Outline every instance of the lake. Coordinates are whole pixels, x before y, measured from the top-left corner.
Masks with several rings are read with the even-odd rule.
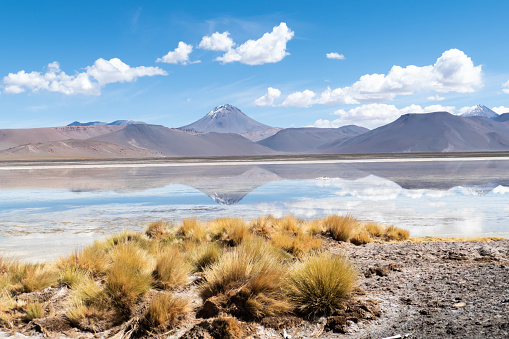
[[[279,217],[289,213],[301,218],[312,218],[335,214],[351,214],[362,220],[370,220],[398,226],[409,230],[412,236],[440,235],[449,236],[509,236],[509,160],[501,159],[420,159],[419,161],[397,160],[364,161],[272,162],[217,164],[142,164],[70,165],[0,167],[0,255],[36,261],[48,260],[70,253],[73,249],[124,229],[141,230],[151,221],[163,220],[177,222],[187,217],[210,219],[226,216],[236,216],[250,219],[269,214]]]

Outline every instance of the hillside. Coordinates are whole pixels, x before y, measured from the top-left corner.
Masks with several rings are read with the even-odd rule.
[[[353,125],[336,128],[315,128],[311,127],[299,128],[288,128],[280,131],[274,135],[257,142],[259,144],[272,149],[283,152],[299,153],[312,152],[318,147],[322,145],[333,141],[352,137],[369,131],[368,129]]]
[[[21,129],[0,129],[0,149],[6,149],[20,145],[28,144],[43,143],[62,140],[73,139],[85,139],[117,131],[125,127],[124,126],[102,125],[97,126],[76,126],[54,127],[43,128]]]
[[[106,142],[91,140],[86,140],[70,139],[68,140],[56,141],[45,143],[39,143],[22,145],[0,151],[0,159],[4,160],[13,159],[40,158],[40,159],[53,158],[137,158],[160,157],[165,155],[159,152],[124,146]]]
[[[127,146],[161,152],[169,155],[188,156],[218,156],[241,155],[252,155],[273,154],[277,152],[257,144],[237,134],[206,133],[202,134],[190,134],[184,131],[177,129],[172,129],[158,125],[130,125],[121,130],[109,134],[96,137],[92,139]]]
[[[438,152],[489,151],[509,150],[509,126],[486,118],[467,118],[456,116],[446,112],[435,112],[424,114],[405,114],[393,122],[347,140],[340,139],[320,147],[318,152],[334,154],[345,153],[373,153]]]

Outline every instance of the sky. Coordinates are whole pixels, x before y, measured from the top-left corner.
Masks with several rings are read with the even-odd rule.
[[[282,127],[336,127],[351,124],[374,128],[395,120],[402,114],[441,111],[460,114],[473,105],[484,104],[499,113],[509,112],[509,27],[507,23],[509,1],[424,1],[405,0],[309,1],[115,1],[52,1],[0,0],[0,128],[25,128],[63,126],[75,121],[111,121],[123,119],[135,120],[172,127],[179,127],[194,122],[218,105],[232,104],[256,120],[268,125]]]

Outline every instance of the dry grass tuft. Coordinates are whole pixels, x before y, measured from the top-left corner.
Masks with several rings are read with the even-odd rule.
[[[136,244],[124,243],[116,246],[111,252],[112,263],[107,272],[106,279],[105,290],[117,307],[122,311],[127,313],[143,294],[144,295],[151,287],[152,283],[151,273],[154,265],[148,256],[146,251],[142,250]]]
[[[145,230],[145,234],[150,238],[155,239],[163,239],[168,235],[168,231],[170,227],[170,224],[166,222],[161,221],[157,221],[149,224]]]
[[[83,270],[74,266],[65,266],[60,268],[59,275],[59,282],[65,285],[70,288],[72,288],[77,285],[82,281],[88,276],[89,272]]]
[[[188,278],[192,270],[191,264],[186,259],[184,255],[177,248],[167,247],[158,254],[155,269],[153,274],[156,280],[156,285],[165,289],[170,289],[188,282]]]
[[[408,239],[410,234],[409,231],[397,227],[390,225],[392,226],[387,227],[385,231],[385,235],[384,236],[386,240],[391,241],[391,240],[402,241]]]
[[[25,318],[26,321],[30,321],[34,319],[41,318],[44,316],[44,311],[42,305],[38,302],[32,302],[34,303],[29,303],[26,305]]]
[[[290,299],[294,303],[297,313],[304,315],[308,315],[327,314],[331,313],[345,296],[354,286],[357,276],[357,272],[344,256],[336,256],[322,253],[317,255],[308,256],[301,262],[297,263],[290,273],[286,283],[285,289]]]
[[[373,237],[378,238],[382,237],[385,232],[385,226],[379,223],[373,222],[366,222],[364,225],[364,229]]]
[[[222,248],[216,243],[207,243],[200,245],[196,245],[192,248],[187,251],[188,258],[194,267],[194,271],[203,271],[207,267],[216,262],[221,256],[223,252]]]
[[[185,239],[194,241],[199,243],[207,240],[207,231],[204,224],[196,218],[187,218],[182,221],[181,226],[177,229],[177,234],[181,236]]]
[[[251,233],[250,229],[248,225],[244,219],[240,218],[236,218],[222,217],[224,218],[219,218],[211,222],[210,227],[213,240],[219,240],[230,246],[237,246],[241,244],[243,240],[247,238]]]
[[[361,245],[366,244],[371,242],[372,240],[368,231],[364,229],[363,229],[359,231],[351,237],[350,242],[356,245]]]
[[[55,285],[58,281],[58,276],[57,272],[53,269],[43,264],[26,264],[21,266],[21,276],[17,277],[19,278],[21,277],[20,283],[22,287],[21,291],[25,293],[40,291],[50,286]]]
[[[95,276],[97,276],[105,273],[110,262],[107,254],[107,250],[105,244],[100,242],[97,242],[92,245],[74,251],[73,254],[66,258],[60,259],[56,265],[62,269],[67,267],[87,272]]]
[[[335,215],[324,218],[323,221],[324,228],[334,240],[341,241],[349,241],[349,240],[354,232],[360,225],[359,221],[354,217],[350,215],[343,216]]]
[[[147,313],[145,317],[148,324],[155,327],[163,325],[172,327],[176,325],[180,317],[190,312],[191,309],[189,299],[176,297],[167,293],[163,293],[154,298],[149,305]]]
[[[308,253],[321,247],[321,240],[316,238],[311,235],[303,233],[296,235],[292,235],[288,233],[284,232],[276,232],[271,237],[271,242],[275,247],[280,248],[296,257],[300,257]]]
[[[272,216],[273,215],[269,215],[267,216],[259,217],[255,219],[250,222],[251,228],[253,232],[254,233],[265,238],[269,238],[271,234],[275,227],[274,225],[275,225],[277,219]]]
[[[204,274],[206,281],[201,288],[200,294],[204,300],[217,294],[233,292],[247,313],[245,316],[256,318],[279,315],[288,312],[291,308],[282,291],[282,284],[286,271],[278,258],[272,255],[274,252],[269,244],[262,240],[253,246],[251,241],[244,243],[251,245],[247,246],[242,245],[223,255],[220,260],[205,270]]]

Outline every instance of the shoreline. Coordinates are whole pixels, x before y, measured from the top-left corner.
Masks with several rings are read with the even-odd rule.
[[[29,159],[19,160],[0,160],[0,170],[64,169],[73,168],[115,168],[166,167],[207,166],[238,166],[250,164],[262,165],[283,164],[329,164],[352,163],[430,162],[477,161],[504,161],[509,160],[509,152],[463,152],[459,153],[417,153],[379,154],[331,155],[288,155],[266,156],[239,156],[217,157],[174,157],[130,159],[49,159],[33,160]]]

